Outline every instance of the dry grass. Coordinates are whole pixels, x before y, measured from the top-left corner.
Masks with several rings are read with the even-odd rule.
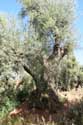
[[[77,90],[75,89],[69,90],[71,91],[66,91],[62,92],[58,91],[58,96],[63,99],[64,99],[64,98],[68,100],[68,102],[72,103],[75,102],[79,102],[83,97],[83,88],[78,88]]]

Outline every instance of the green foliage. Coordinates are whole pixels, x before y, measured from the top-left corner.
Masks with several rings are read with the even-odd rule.
[[[73,106],[72,105],[68,113],[68,117],[71,121],[73,124],[78,125],[82,125],[83,123],[83,101],[81,99],[81,101]]]
[[[70,87],[71,88],[75,87],[75,81],[77,81],[78,73],[79,75],[80,68],[74,56],[69,56],[68,59],[65,59],[63,60],[61,68],[62,68],[60,74],[61,72],[60,77],[61,75],[60,80],[60,81],[62,85],[60,86],[63,86],[67,88]]]
[[[29,37],[32,38],[32,36],[36,38],[34,41],[36,40],[36,42],[41,42],[40,45],[41,43],[45,52],[45,50],[49,50],[50,46],[50,44],[53,44],[54,42],[54,36],[57,35],[59,36],[59,42],[63,44],[67,43],[68,42],[73,42],[74,40],[73,28],[73,24],[75,16],[75,3],[73,1],[67,0],[69,1],[63,0],[62,2],[58,0],[54,1],[56,0],[49,1],[51,0],[20,0],[23,6],[22,11],[22,16],[28,16],[29,20],[28,24],[29,26],[29,32],[32,32],[32,34],[29,33]]]
[[[17,101],[16,103],[14,99],[11,99],[6,96],[5,98],[4,96],[4,101],[0,103],[0,120],[7,116],[10,111],[16,106],[17,106]]]

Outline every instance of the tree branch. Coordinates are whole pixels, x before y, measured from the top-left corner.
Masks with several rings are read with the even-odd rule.
[[[57,33],[54,37],[55,37],[55,41],[53,42],[55,42],[53,48],[51,55],[48,57],[48,61],[49,59],[53,59],[57,56],[60,56],[60,42],[59,41],[60,39]]]
[[[36,84],[37,82],[37,80],[35,76],[31,71],[26,64],[23,64],[23,67],[26,72],[31,75],[35,82]]]

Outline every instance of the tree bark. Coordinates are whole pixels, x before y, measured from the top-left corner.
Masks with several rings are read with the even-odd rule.
[[[23,67],[26,72],[31,75],[35,82],[36,84],[37,82],[37,80],[35,76],[31,71],[25,63],[23,66]]]

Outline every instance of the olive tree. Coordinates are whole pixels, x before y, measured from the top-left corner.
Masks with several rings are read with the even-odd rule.
[[[73,24],[74,26],[75,12],[75,1],[71,0],[61,0],[63,1],[57,0],[20,0],[18,1],[22,4],[22,8],[20,14],[23,18],[26,17],[27,17],[26,27],[25,30],[29,29],[28,30],[27,35],[28,39],[25,40],[24,58],[24,62],[23,66],[26,72],[30,74],[35,82],[36,87],[39,89],[41,90],[39,91],[45,90],[49,87],[47,86],[54,86],[58,83],[60,75],[61,69],[61,62],[63,65],[63,61],[61,60],[67,60],[69,57],[69,55],[73,55],[73,50],[75,42],[75,36],[73,31],[74,29]]]

